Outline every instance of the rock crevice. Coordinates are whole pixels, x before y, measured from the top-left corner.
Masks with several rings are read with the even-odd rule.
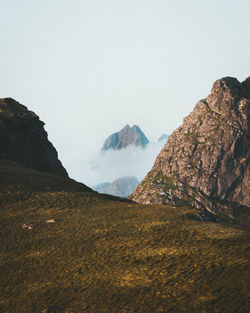
[[[249,129],[250,113],[250,76],[241,84],[236,78],[226,77],[215,81],[210,95],[205,99],[199,101],[192,112],[183,120],[183,124],[173,132],[158,156],[152,169],[129,198],[140,203],[175,203],[186,201],[197,207],[216,214],[224,211],[228,215],[232,215],[232,207],[239,206],[250,207],[250,192],[249,143],[250,133]],[[155,178],[161,173],[163,183],[159,184]],[[172,188],[165,182],[171,180]]]

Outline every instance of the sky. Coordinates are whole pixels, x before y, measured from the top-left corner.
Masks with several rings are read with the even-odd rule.
[[[126,125],[138,125],[151,141],[155,141],[164,133],[169,134],[182,123],[183,118],[190,113],[198,100],[206,97],[210,92],[213,83],[216,79],[226,76],[236,77],[241,81],[250,75],[250,0],[80,0],[0,0],[0,44],[0,97],[12,97],[32,110],[46,123],[49,139],[57,149],[60,159],[72,177],[90,184],[97,184],[90,176],[87,167],[91,160],[96,158],[105,139],[111,134],[118,131]],[[107,180],[105,174],[97,179]]]

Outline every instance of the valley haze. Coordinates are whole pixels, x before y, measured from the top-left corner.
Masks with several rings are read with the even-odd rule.
[[[211,313],[245,313],[249,311],[250,173],[250,76],[250,0],[125,0],[7,0],[0,0],[0,69],[0,230],[0,312],[17,313]],[[145,133],[144,143],[138,146],[138,127]],[[117,195],[98,193],[91,188],[101,184],[100,189]],[[167,143],[159,139],[163,133],[169,135]],[[110,149],[102,149],[105,141]],[[134,134],[136,138],[128,138],[128,133]],[[134,192],[124,198],[134,187]]]
[[[111,182],[116,179],[126,176],[135,176],[138,180],[142,180],[144,177],[152,167],[156,157],[160,151],[164,144],[164,142],[153,142],[155,143],[150,143],[144,148],[133,146],[128,146],[126,149],[116,150],[111,149],[106,151],[94,151],[90,154],[80,155],[76,160],[72,160],[69,167],[69,173],[71,177],[90,186],[94,186],[103,182]]]
[[[249,231],[246,227],[249,220],[249,208],[230,203],[231,208],[220,206],[226,202],[203,195],[204,207],[210,199],[217,210],[215,219],[207,218],[204,211],[193,207],[187,202],[176,203],[175,193],[181,197],[191,190],[191,199],[200,201],[192,186],[186,186],[179,179],[182,174],[196,182],[197,178],[212,180],[205,170],[199,176],[199,168],[184,164],[193,160],[186,153],[184,161],[175,157],[175,151],[184,144],[188,146],[187,152],[197,150],[198,154],[202,151],[213,159],[214,153],[224,151],[220,145],[214,145],[210,154],[210,145],[204,145],[204,141],[214,139],[206,132],[197,132],[196,124],[219,134],[226,151],[226,157],[222,165],[236,166],[235,171],[226,171],[228,179],[237,177],[237,196],[244,195],[248,174],[246,162],[249,154],[244,143],[249,129],[249,121],[245,117],[249,112],[250,78],[240,84],[236,79],[227,77],[216,81],[210,95],[197,104],[190,116],[185,119],[184,125],[171,135],[167,144],[158,156],[153,169],[132,195],[142,201],[148,196],[153,200],[150,205],[138,204],[127,199],[96,193],[85,185],[69,179],[57,156],[56,150],[49,141],[41,120],[24,106],[10,98],[0,100],[0,122],[2,138],[0,148],[0,222],[2,239],[0,243],[0,312],[10,312],[59,313],[63,312],[110,313],[130,312],[145,313],[215,312],[244,313],[248,310],[249,259]],[[178,140],[181,144],[172,146],[174,166],[168,168],[172,157],[164,154],[171,146],[170,142]],[[233,111],[229,126],[218,118],[218,106],[223,120],[230,115],[226,108],[231,107]],[[166,175],[182,164],[182,171],[175,173],[175,181]],[[162,194],[169,205],[154,204],[154,200],[162,202]],[[230,137],[233,132],[234,144],[230,148]],[[218,132],[218,123],[223,126],[223,132]],[[220,166],[220,157],[213,161]],[[199,123],[191,124],[198,117]],[[19,145],[21,137],[25,144]],[[236,143],[243,142],[242,148]],[[241,202],[246,200],[238,198]]]
[[[10,97],[24,104],[33,111],[46,123],[45,127],[48,132],[50,141],[55,145],[61,160],[71,177],[93,185],[100,178],[92,179],[88,168],[79,167],[95,157],[107,137],[127,124],[140,126],[150,141],[156,141],[162,133],[170,134],[182,123],[182,119],[192,111],[194,104],[209,93],[212,83],[218,78],[228,76],[236,77],[241,81],[249,75],[250,61],[250,43],[246,36],[250,33],[250,1],[211,0],[169,1],[137,0],[117,1],[107,0],[84,1],[76,0],[72,3],[66,0],[43,1],[37,0],[10,0],[0,2],[0,39],[4,46],[0,54],[0,64],[2,75],[0,75],[1,97]],[[144,172],[140,171],[137,175],[143,176]]]

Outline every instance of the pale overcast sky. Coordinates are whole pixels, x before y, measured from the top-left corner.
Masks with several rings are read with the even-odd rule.
[[[0,0],[0,38],[1,42],[0,57],[0,97],[12,97],[37,113],[45,123],[50,139],[58,150],[60,158],[69,171],[72,164],[86,160],[90,151],[98,151],[106,137],[128,124],[137,124],[150,139],[157,139],[164,132],[169,134],[181,124],[183,118],[191,111],[198,100],[207,96],[214,81],[224,76],[235,76],[241,81],[250,75],[250,0],[244,0],[70,0]]]

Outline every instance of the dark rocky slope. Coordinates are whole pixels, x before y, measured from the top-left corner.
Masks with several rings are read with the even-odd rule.
[[[184,119],[183,125],[174,131],[158,156],[152,169],[130,197],[135,201],[141,203],[172,203],[176,204],[185,201],[202,210],[204,215],[216,216],[220,215],[236,220],[239,212],[249,212],[250,198],[249,140],[250,134],[249,128],[250,112],[250,76],[241,84],[236,78],[226,77],[216,81],[208,97],[198,102],[191,114]]]
[[[23,105],[11,98],[2,98],[0,101],[0,158],[19,163],[21,165],[27,168],[29,168],[47,172],[68,178],[68,175],[58,158],[58,155],[56,150],[48,140],[47,132],[44,129],[44,124],[34,112],[30,111]]]
[[[58,175],[51,174],[46,172],[22,167],[20,164],[12,162],[2,159],[0,159],[0,199],[4,194],[9,198],[13,192],[19,194],[20,199],[22,199],[27,191],[37,192],[41,193],[62,192],[90,192],[94,194],[93,190],[85,185],[67,177],[63,177]]]
[[[123,177],[115,180],[111,183],[103,183],[96,186],[93,189],[98,192],[112,195],[122,197],[126,197],[134,191],[137,186],[138,186],[139,182],[136,177]]]
[[[135,126],[131,127],[127,125],[121,130],[113,134],[106,139],[103,145],[102,150],[106,150],[110,149],[119,150],[128,146],[132,145],[136,146],[145,147],[149,142],[145,135],[138,126],[134,125]]]

